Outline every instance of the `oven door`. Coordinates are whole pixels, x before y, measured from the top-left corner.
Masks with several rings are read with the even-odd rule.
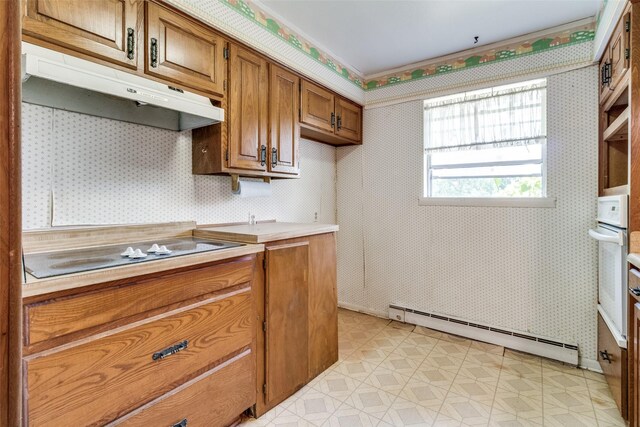
[[[626,323],[626,298],[627,266],[626,262],[627,250],[627,241],[626,230],[600,224],[596,230],[589,230],[589,235],[598,241],[599,263],[599,309],[610,319],[609,326],[617,329],[610,331],[616,336],[626,337],[627,332]]]

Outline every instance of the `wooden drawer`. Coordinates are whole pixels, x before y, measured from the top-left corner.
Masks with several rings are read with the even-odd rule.
[[[633,289],[637,288],[640,289],[640,271],[639,271],[635,269],[631,269],[629,270],[628,279],[628,285],[629,289]]]
[[[160,398],[118,420],[113,425],[132,427],[163,426],[174,426],[185,420],[188,426],[224,427],[229,425],[245,410],[254,404],[256,400],[255,379],[255,356],[250,350],[246,351],[189,382]]]
[[[87,334],[97,327],[156,309],[203,296],[228,288],[251,282],[255,257],[250,257],[231,262],[126,284],[96,291],[26,305],[24,310],[25,322],[25,344],[30,345],[85,330]]]
[[[209,369],[218,361],[250,345],[255,335],[252,297],[249,286],[224,297],[213,298],[169,313],[144,320],[99,336],[93,337],[49,351],[26,357],[24,361],[27,402],[26,415],[30,426],[56,426],[67,425],[71,419],[74,425],[100,425],[114,420],[160,396]],[[155,359],[154,354],[186,340],[188,344],[187,348],[165,358]]]
[[[598,361],[603,371],[614,399],[620,410],[623,417],[626,417],[627,399],[627,350],[619,347],[614,337],[607,326],[601,315],[598,312]],[[606,356],[610,360],[604,360]]]

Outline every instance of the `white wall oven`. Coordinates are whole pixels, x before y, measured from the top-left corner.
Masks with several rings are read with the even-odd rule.
[[[626,337],[627,333],[626,314],[627,300],[627,255],[628,251],[627,240],[627,195],[599,197],[598,202],[597,228],[589,230],[589,235],[598,241],[598,290],[598,310],[619,346],[623,348],[627,347]]]

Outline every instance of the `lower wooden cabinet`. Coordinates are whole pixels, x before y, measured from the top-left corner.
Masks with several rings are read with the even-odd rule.
[[[71,425],[103,425],[111,423],[129,425],[177,425],[186,418],[190,425],[225,426],[256,402],[256,372],[253,348],[256,333],[252,284],[255,260],[253,256],[179,273],[163,280],[161,275],[152,279],[135,279],[127,287],[117,282],[103,288],[61,298],[51,295],[51,301],[41,301],[39,305],[68,310],[72,316],[76,313],[98,313],[102,304],[105,311],[101,319],[103,331],[90,335],[59,335],[69,323],[64,315],[35,323],[33,319],[43,320],[43,313],[33,316],[37,303],[28,303],[25,311],[26,331],[32,323],[39,326],[39,337],[48,337],[39,346],[53,341],[56,345],[37,352],[28,347],[23,360],[25,381],[25,426],[56,426]],[[149,307],[150,301],[165,307],[141,313],[133,307]],[[134,298],[128,304],[118,300],[118,292],[126,292]],[[42,327],[43,323],[49,325],[53,333],[47,334]],[[57,307],[71,300],[71,306]],[[139,295],[137,285],[146,295]],[[149,290],[149,283],[157,285]]]
[[[620,347],[600,314],[598,314],[598,361],[602,369],[614,399],[623,417],[627,418],[627,410],[628,400],[627,396],[628,384],[627,380],[628,376],[627,371],[627,349]]]
[[[633,365],[632,370],[632,383],[630,388],[631,392],[629,401],[630,425],[633,426],[638,426],[640,423],[640,389],[639,391],[640,382],[640,302],[633,301],[633,308],[630,325],[632,340],[628,343],[631,347],[633,356],[632,361]]]
[[[338,360],[336,249],[335,232],[266,243],[265,255],[260,255],[264,261],[262,271],[256,270],[255,291],[258,323],[262,326],[258,328],[256,349],[257,359],[257,392],[256,415],[260,416],[284,400],[332,365]]]
[[[302,242],[268,246],[265,252],[265,286],[264,327],[266,334],[265,375],[264,400],[269,406],[278,404],[306,384],[308,378],[309,326],[308,322],[309,302],[308,270],[309,266],[309,242]]]

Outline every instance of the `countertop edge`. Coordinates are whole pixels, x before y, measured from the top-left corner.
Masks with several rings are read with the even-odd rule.
[[[120,280],[174,269],[223,260],[264,252],[264,244],[248,244],[247,245],[218,251],[205,252],[146,263],[142,263],[134,265],[128,265],[54,277],[45,279],[37,279],[33,278],[22,285],[22,295],[23,299],[36,296],[89,286],[116,280]]]
[[[314,230],[304,229],[297,230],[277,231],[267,233],[255,234],[222,230],[223,227],[212,229],[202,228],[194,230],[194,237],[199,237],[203,238],[216,239],[253,244],[260,244],[274,241],[283,240],[315,235],[331,233],[339,231],[339,225],[325,225]]]
[[[627,257],[627,261],[631,264],[637,268],[640,268],[640,254],[636,253],[630,253]]]

